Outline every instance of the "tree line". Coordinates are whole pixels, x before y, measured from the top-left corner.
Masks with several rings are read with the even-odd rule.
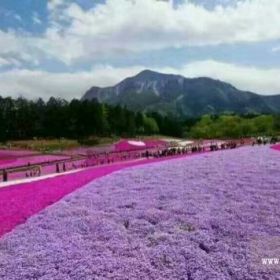
[[[210,139],[219,138],[236,138],[247,137],[270,136],[279,136],[280,132],[280,116],[268,115],[247,115],[243,116],[233,115],[223,115],[219,116],[203,115],[186,133],[187,135],[194,138],[206,138]]]
[[[89,101],[83,101],[75,99],[68,101],[58,98],[52,97],[46,102],[41,99],[35,100],[28,100],[22,97],[15,99],[8,97],[4,98],[0,97],[0,141],[13,140],[31,139],[35,137],[40,138],[55,138],[86,139],[91,136],[109,136],[132,137],[140,135],[145,135],[160,134],[170,136],[197,138],[235,138],[248,136],[269,135],[274,135],[279,133],[280,129],[280,117],[269,115],[250,115],[246,116],[228,115],[217,116],[205,115],[198,119],[187,119],[183,120],[170,115],[164,116],[156,112],[144,113],[131,111],[124,107],[118,106],[113,106],[99,103],[95,100]]]
[[[168,135],[179,136],[179,133],[174,130],[174,123],[178,123],[170,117],[161,117],[158,113],[150,114],[146,114],[139,112],[133,112],[121,106],[112,106],[99,103],[95,100],[89,101],[82,101],[74,99],[69,102],[59,98],[52,97],[46,102],[41,99],[35,100],[28,100],[22,97],[15,99],[8,97],[4,98],[0,96],[0,141],[12,140],[31,139],[35,137],[40,138],[56,138],[85,139],[90,136],[111,136],[132,137],[138,135],[165,134]]]

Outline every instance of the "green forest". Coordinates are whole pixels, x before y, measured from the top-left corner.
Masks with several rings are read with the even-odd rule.
[[[46,102],[41,99],[35,101],[31,101],[23,98],[14,99],[9,97],[5,98],[0,97],[0,141],[30,139],[35,138],[62,138],[77,139],[83,141],[93,136],[99,137],[133,137],[141,135],[152,135],[157,134],[169,136],[195,138],[235,138],[264,135],[268,136],[273,135],[278,135],[280,131],[280,117],[271,115],[253,115],[239,116],[230,114],[217,116],[205,115],[197,119],[179,119],[173,116],[163,116],[155,112],[146,113],[134,112],[120,106],[112,106],[99,103],[95,100],[91,101],[82,101],[75,99],[69,102],[65,100],[52,97]]]

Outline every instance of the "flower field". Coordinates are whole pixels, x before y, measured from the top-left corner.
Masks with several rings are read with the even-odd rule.
[[[8,160],[4,160],[3,163],[0,159],[0,167],[5,168],[9,168],[14,167],[27,165],[28,163],[33,164],[48,162],[50,162],[60,160],[69,159],[69,157],[68,156],[52,155],[31,155],[33,156],[16,157],[12,159]]]
[[[17,159],[21,157],[30,156],[35,154],[35,152],[26,150],[10,150],[0,149],[0,167],[3,166],[11,165],[12,163],[16,162]]]
[[[8,149],[0,149],[0,155],[1,159],[3,157],[17,157],[28,156],[33,155],[38,153],[33,151],[27,150],[22,150],[16,149],[12,150]]]
[[[272,146],[272,149],[279,151],[280,151],[280,144],[275,144],[277,145]]]
[[[152,149],[150,148],[166,147],[168,143],[167,141],[156,139],[147,139],[142,141],[128,140],[124,139],[115,144],[115,151],[118,152],[128,151],[139,150]]]
[[[0,169],[5,169],[21,167],[27,167],[28,165],[41,164],[46,163],[51,165],[41,167],[41,175],[43,175],[56,172],[56,167],[54,163],[57,161],[70,159],[71,157],[70,155],[50,154],[40,154],[40,153],[28,150],[11,150],[13,149],[1,150],[0,148]],[[26,171],[19,171],[17,172],[13,172],[8,175],[9,180],[21,179],[26,177]],[[4,179],[0,175],[0,183]],[[72,165],[72,163],[66,164],[66,166]],[[75,164],[79,163],[79,161],[75,161]]]
[[[75,148],[63,151],[63,154],[73,156],[79,155],[86,156],[90,154],[99,153],[106,153],[113,152],[114,150],[114,146],[112,145],[105,145],[107,146],[97,147],[83,147]]]
[[[138,140],[133,140],[123,139],[113,144],[109,144],[97,147],[80,147],[67,150],[63,151],[63,154],[72,155],[86,155],[94,153],[100,153],[121,152],[132,151],[149,149],[156,148],[164,148],[168,146],[168,142],[163,140],[157,139],[146,139],[142,141]]]
[[[241,280],[280,279],[280,271],[268,269],[258,266],[251,266],[250,260],[257,248],[252,248],[252,240],[261,236],[264,244],[269,238],[280,236],[280,172],[280,153],[275,150],[263,147],[245,147],[238,149],[201,154],[196,156],[162,161],[131,168],[128,163],[112,170],[104,170],[115,165],[100,168],[97,178],[115,171],[119,171],[94,181],[94,177],[91,169],[84,172],[47,180],[43,183],[9,188],[0,190],[0,229],[5,224],[4,220],[12,220],[14,216],[22,216],[22,220],[13,224],[0,239],[0,279],[10,280],[21,279],[52,279],[57,280],[104,279],[146,279],[163,280],[167,279],[210,280]],[[2,216],[10,207],[14,210],[7,213],[3,220]],[[83,187],[89,181],[93,182]],[[41,203],[40,207],[33,207]],[[20,207],[13,207],[19,203]]]
[[[102,166],[92,168],[68,175],[64,175],[57,177],[44,180],[40,180],[35,182],[24,183],[6,188],[0,188],[0,237],[11,230],[17,225],[25,222],[28,218],[50,205],[56,202],[68,194],[83,186],[93,180],[109,174],[127,167],[141,165],[146,163],[159,162],[166,159],[153,159],[151,160],[143,160],[139,161],[123,162],[112,165]],[[183,156],[177,156],[177,158],[181,158]]]

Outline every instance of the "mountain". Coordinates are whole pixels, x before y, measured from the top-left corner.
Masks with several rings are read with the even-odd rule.
[[[178,75],[164,74],[148,70],[144,70],[135,76],[127,78],[114,86],[105,88],[93,87],[86,92],[81,100],[89,100],[96,99],[100,102],[115,105],[119,104],[135,111],[156,111],[162,114],[166,114],[170,113],[182,117],[195,117],[210,113],[217,114],[228,112],[244,114],[247,113],[280,113],[280,95],[269,96],[265,96],[246,91],[242,91],[227,83],[209,78],[204,77],[191,79]]]

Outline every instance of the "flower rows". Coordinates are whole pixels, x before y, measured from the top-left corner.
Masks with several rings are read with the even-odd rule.
[[[97,180],[67,196],[60,201],[31,218],[25,223],[0,239],[0,279],[75,279],[144,279],[191,279],[195,280],[210,279],[228,280],[235,279],[277,279],[276,270],[266,270],[259,266],[252,268],[249,259],[255,254],[250,241],[259,236],[263,236],[264,242],[273,236],[279,236],[280,210],[279,206],[280,194],[280,158],[277,152],[266,147],[249,147],[228,151],[222,151],[211,154],[203,154],[188,160],[181,159],[126,169]],[[52,184],[47,181],[42,198],[49,192],[60,191]],[[60,182],[60,189],[65,188],[64,180]],[[86,177],[86,173],[78,177],[72,180]],[[37,187],[36,192],[41,188]]]
[[[153,159],[151,160],[146,160],[127,162],[121,162],[111,165],[99,166],[99,167],[87,169],[76,173],[60,176],[53,178],[22,184],[0,189],[0,236],[9,231],[19,224],[24,223],[29,217],[45,208],[46,207],[56,202],[68,194],[83,186],[91,181],[121,169],[132,166],[161,161],[166,159]],[[54,170],[48,170],[45,172],[49,173],[54,172]],[[19,178],[24,175],[23,174],[19,174]],[[13,179],[17,179],[15,176]]]

